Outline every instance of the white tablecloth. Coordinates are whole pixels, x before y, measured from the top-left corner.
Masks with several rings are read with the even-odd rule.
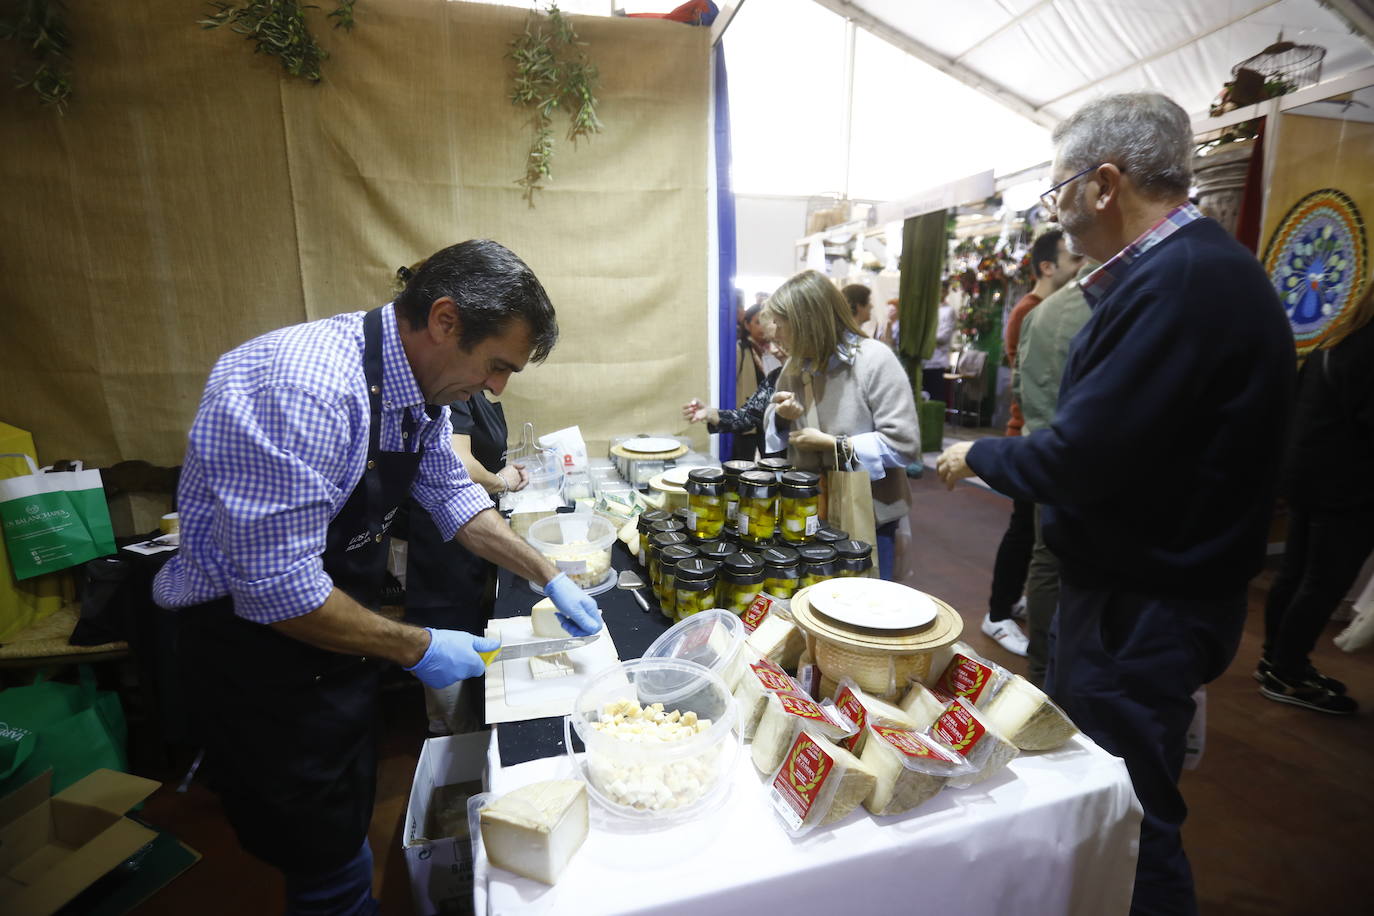
[[[764,778],[754,770],[746,747],[740,755],[733,788],[723,808],[698,823],[652,832],[614,832],[593,801],[593,831],[554,888],[490,867],[480,851],[476,865],[476,912],[495,914],[682,914],[767,914],[788,910],[856,916],[861,913],[1034,914],[1105,916],[1128,911],[1136,859],[1141,811],[1122,762],[1080,735],[1059,751],[1021,755],[990,781],[964,790],[946,790],[906,815],[876,819],[861,808],[840,823],[794,840],[783,830],[765,799]],[[490,771],[490,786],[497,795],[535,781],[573,776],[571,761],[559,756]]]

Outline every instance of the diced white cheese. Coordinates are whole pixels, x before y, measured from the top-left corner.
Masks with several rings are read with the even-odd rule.
[[[929,728],[944,710],[946,704],[937,698],[930,689],[919,683],[913,683],[900,703],[900,707],[912,721],[917,729],[923,731]]]
[[[1015,675],[991,701],[983,712],[984,717],[1019,748],[1028,751],[1050,750],[1062,746],[1078,731],[1069,717],[1040,690],[1020,675]]]
[[[575,667],[567,652],[562,652],[550,655],[530,657],[528,661],[532,679],[541,680],[569,676],[575,673]]]
[[[816,734],[832,740],[842,739],[855,731],[847,721],[837,722],[842,717],[832,711],[828,712],[819,704],[807,697],[797,693],[770,693],[754,734],[751,752],[754,764],[761,773],[767,774],[777,769],[801,728],[805,726]]]
[[[553,885],[588,835],[589,815],[586,788],[580,780],[555,780],[536,783],[513,790],[481,810],[480,819],[482,837],[487,856],[492,864],[528,878]]]
[[[590,777],[597,788],[615,803],[640,810],[666,810],[684,807],[697,801],[714,786],[719,776],[718,767],[719,745],[713,744],[699,754],[665,761],[639,760],[629,755],[610,755],[589,749],[587,758]],[[665,711],[661,702],[643,708],[629,699],[610,703],[603,708],[600,720],[592,723],[591,727],[618,740],[650,746],[689,739],[709,728],[712,720],[698,718],[694,712]]]
[[[531,612],[532,628],[534,636],[544,638],[563,638],[569,635],[557,619],[557,608],[551,599],[545,598],[534,605]]]
[[[868,733],[861,759],[875,774],[875,788],[863,802],[868,811],[877,815],[892,815],[908,811],[937,794],[952,774],[962,768],[955,755],[914,730],[893,728],[881,725],[871,725],[864,730]]]
[[[776,613],[770,613],[748,637],[747,642],[762,655],[769,658],[787,670],[796,670],[799,658],[806,648],[805,634],[795,624]]]

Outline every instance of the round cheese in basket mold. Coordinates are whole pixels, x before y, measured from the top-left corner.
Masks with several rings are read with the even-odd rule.
[[[620,445],[626,451],[645,454],[651,454],[672,451],[678,448],[681,444],[678,440],[665,437],[637,437],[622,441]]]
[[[872,629],[903,630],[923,627],[935,620],[939,609],[929,596],[901,584],[884,580],[861,577],[846,577],[827,580],[812,587],[807,595],[811,608],[831,619],[845,624]]]

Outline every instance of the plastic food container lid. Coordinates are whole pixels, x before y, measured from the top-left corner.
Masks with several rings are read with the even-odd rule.
[[[608,549],[615,540],[616,531],[609,521],[588,511],[556,514],[536,521],[531,525],[527,537],[528,542],[537,549],[546,554],[562,554],[570,546],[589,545],[591,549]]]
[[[643,659],[676,659],[700,664],[721,677],[732,690],[742,669],[744,641],[747,635],[742,620],[732,612],[720,609],[711,609],[688,617],[671,627],[652,643],[644,654]]]

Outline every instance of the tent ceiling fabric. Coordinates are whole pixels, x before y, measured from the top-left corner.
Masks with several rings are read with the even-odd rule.
[[[951,76],[966,70],[973,80],[983,79],[1029,105],[1043,123],[1061,120],[1091,98],[1109,92],[1158,87],[1191,113],[1205,112],[1231,74],[1231,66],[1270,45],[1282,30],[1285,39],[1327,48],[1321,76],[1326,79],[1370,65],[1374,58],[1368,39],[1352,33],[1345,20],[1315,0],[966,0],[951,14],[948,0],[816,0],[820,5],[861,22],[873,19],[951,64]]]

